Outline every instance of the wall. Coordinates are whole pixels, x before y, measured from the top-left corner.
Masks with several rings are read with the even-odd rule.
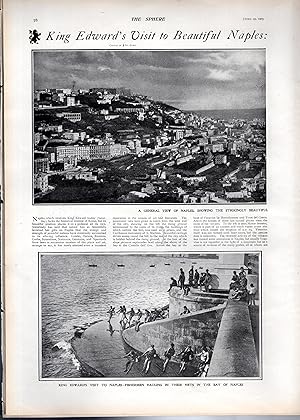
[[[238,267],[238,269],[245,264],[245,254],[241,253],[224,253],[219,255],[219,264],[222,265],[232,265]]]
[[[209,377],[254,377],[259,375],[259,370],[254,340],[249,311],[247,303],[233,300],[229,300],[224,311],[213,353],[208,374]]]
[[[123,339],[127,344],[138,351],[143,352],[153,344],[161,357],[169,347],[172,341],[175,345],[176,354],[184,349],[187,345],[191,345],[198,352],[203,345],[207,345],[213,348],[216,340],[217,334],[225,305],[222,306],[216,307],[199,312],[175,318],[169,318],[164,320],[152,322],[141,325],[140,329],[137,333],[134,328],[130,328],[123,331]]]
[[[183,307],[186,306],[192,312],[197,312],[202,310],[211,308],[224,303],[227,299],[227,296],[223,297],[216,294],[215,296],[206,294],[201,294],[199,289],[194,289],[192,288],[188,296],[183,295],[183,291],[176,287],[171,289],[169,296],[169,316],[172,317],[179,316],[183,311]]]

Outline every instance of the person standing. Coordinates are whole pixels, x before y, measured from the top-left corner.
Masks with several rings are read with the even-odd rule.
[[[200,275],[197,269],[195,269],[194,278],[194,286],[197,288],[199,285]]]
[[[199,279],[200,285],[200,289],[201,291],[205,291],[205,273],[203,272],[201,272],[200,281]]]
[[[142,325],[141,319],[143,315],[143,313],[139,308],[138,311],[136,313],[137,319],[135,325],[135,331],[137,331],[138,332],[140,328],[141,323]]]
[[[193,265],[189,271],[189,277],[188,282],[190,287],[192,287],[194,283],[194,268]]]
[[[110,306],[109,310],[107,312],[109,315],[108,322],[110,322],[112,317],[115,313],[115,307]]]
[[[185,281],[185,276],[184,272],[182,268],[180,268],[180,273],[179,277],[178,284],[181,290],[182,289],[183,291],[184,287]]]
[[[248,275],[251,275],[253,271],[252,264],[250,263],[248,263],[248,268],[247,266],[248,270]]]
[[[204,283],[205,281],[205,291],[208,292],[209,290],[209,288],[212,278],[211,274],[210,274],[208,269],[206,269],[205,278]]]
[[[174,343],[171,343],[171,345],[169,349],[164,353],[165,358],[163,366],[163,372],[165,372],[168,364],[171,359],[175,354],[175,352]]]
[[[119,322],[122,328],[124,328],[127,322],[126,311],[126,307],[124,306],[120,306],[120,309],[116,312],[120,314],[120,318]]]
[[[249,306],[255,306],[255,298],[257,290],[257,289],[253,283],[251,283],[249,287],[248,293],[249,299],[249,303],[248,301]]]
[[[127,321],[128,323],[128,327],[130,327],[130,325],[131,321],[135,314],[135,312],[133,308],[131,308],[130,311],[127,312],[128,317]]]

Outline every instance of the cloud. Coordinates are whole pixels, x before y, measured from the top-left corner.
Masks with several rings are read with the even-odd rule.
[[[229,69],[237,71],[244,73],[255,72],[259,74],[263,74],[265,66],[265,54],[264,50],[240,50],[232,51],[218,51],[210,52],[202,53],[204,52],[199,52],[198,56],[192,57],[187,57],[187,62],[193,65],[199,65],[213,67],[219,69],[229,70]]]
[[[234,107],[263,107],[265,103],[265,50],[251,50],[201,50],[179,51],[174,50],[166,51],[116,51],[112,50],[76,51],[43,51],[34,53],[34,75],[35,88],[61,88],[71,86],[74,79],[78,88],[126,86],[134,92],[148,95],[155,99],[174,103],[185,109],[208,109]]]
[[[212,69],[208,69],[209,73],[207,76],[208,79],[210,79],[218,81],[230,81],[234,80],[234,72],[231,70]]]

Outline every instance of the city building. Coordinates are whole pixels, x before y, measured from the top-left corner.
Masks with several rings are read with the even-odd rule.
[[[48,175],[44,173],[39,173],[34,175],[34,189],[39,191],[42,192],[47,192],[49,188],[48,181]]]
[[[75,172],[70,172],[66,173],[66,179],[70,180],[73,179],[81,180],[90,181],[94,182],[97,181],[97,176],[95,173],[94,175],[92,171],[73,171]]]
[[[49,170],[49,161],[48,157],[35,157],[34,160],[34,172],[35,174],[40,173],[47,173]]]
[[[63,112],[55,114],[57,117],[64,118],[74,123],[80,121],[81,121],[81,113]]]
[[[223,154],[219,154],[221,155],[216,155],[215,158],[215,164],[217,165],[226,164],[227,162],[227,156]]]

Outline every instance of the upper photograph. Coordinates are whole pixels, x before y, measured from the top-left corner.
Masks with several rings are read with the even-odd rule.
[[[264,49],[251,49],[227,50],[67,50],[36,51],[32,52],[33,123],[33,204],[59,204],[78,203],[82,204],[161,203],[188,204],[245,204],[266,203],[266,62]]]

